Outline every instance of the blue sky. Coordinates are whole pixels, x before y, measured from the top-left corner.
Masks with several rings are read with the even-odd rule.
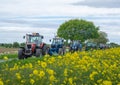
[[[114,42],[120,44],[120,4],[119,6],[120,2],[119,0],[75,0],[0,0],[0,43],[11,43],[16,41],[18,42],[22,42],[26,41],[22,38],[26,33],[38,32],[44,36],[44,42],[49,42],[49,39],[53,38],[56,33],[59,26],[66,21],[71,20],[69,19],[74,19],[78,18],[79,19],[83,19],[94,22],[96,26],[99,26],[101,31],[107,32],[110,42]]]

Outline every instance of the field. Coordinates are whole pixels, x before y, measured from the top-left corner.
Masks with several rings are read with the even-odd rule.
[[[0,63],[0,85],[120,85],[120,48],[110,48],[112,49],[100,50],[96,50],[90,51],[84,52],[86,51],[72,53],[68,53],[63,56],[52,56],[46,55],[43,57],[39,58],[33,57],[23,60],[14,59],[10,61],[8,61],[9,57],[10,56],[4,55],[3,58],[5,61],[5,62]]]
[[[0,47],[0,63],[2,58],[3,60],[5,56],[9,57],[9,59],[12,58],[17,58],[17,53],[18,49],[16,48],[10,48]]]
[[[19,49],[15,48],[10,48],[0,47],[0,53],[14,53]]]

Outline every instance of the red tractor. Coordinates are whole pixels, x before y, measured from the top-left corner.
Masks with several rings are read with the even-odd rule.
[[[34,33],[30,34],[26,34],[26,37],[25,36],[22,38],[26,38],[26,43],[25,46],[26,47],[20,47],[20,49],[18,51],[18,58],[21,59],[22,59],[33,56],[33,55],[37,57],[47,54],[48,50],[47,49],[47,45],[46,44],[42,42],[43,36],[38,33]]]

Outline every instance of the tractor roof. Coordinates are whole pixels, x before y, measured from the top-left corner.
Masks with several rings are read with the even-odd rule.
[[[27,34],[25,35],[32,36],[43,36],[38,33],[33,33],[31,34]]]

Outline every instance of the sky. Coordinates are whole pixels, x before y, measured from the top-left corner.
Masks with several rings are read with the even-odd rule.
[[[21,42],[25,42],[25,39],[24,41],[23,37],[26,33],[30,33],[37,32],[44,36],[44,42],[49,43],[49,39],[52,39],[56,34],[57,30],[62,23],[71,19],[84,19],[88,21],[92,21],[95,25],[100,27],[100,31],[103,31],[107,33],[108,34],[108,38],[110,42],[114,42],[120,44],[120,0],[0,0],[0,43],[6,43]]]

